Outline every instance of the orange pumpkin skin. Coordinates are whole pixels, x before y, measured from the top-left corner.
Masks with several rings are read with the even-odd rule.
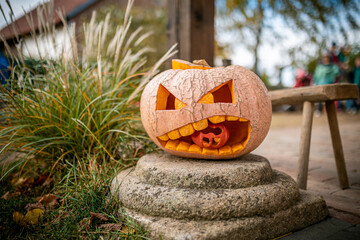
[[[142,94],[140,107],[142,123],[149,136],[160,148],[169,153],[183,157],[205,159],[228,159],[235,158],[250,152],[260,145],[267,134],[270,126],[272,113],[271,102],[267,89],[257,75],[244,67],[233,65],[234,66],[212,68],[176,70],[170,69],[159,74],[148,83]],[[210,127],[220,123],[224,124],[229,131],[229,138],[226,144],[216,149],[217,141],[223,141],[222,132],[219,128],[216,132],[212,133]],[[200,131],[212,136],[200,139],[206,144],[216,146],[207,148],[203,146],[199,147],[191,140],[191,136]],[[210,125],[204,129],[203,123]]]

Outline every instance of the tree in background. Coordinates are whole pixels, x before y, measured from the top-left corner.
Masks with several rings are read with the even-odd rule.
[[[217,27],[217,33],[222,34],[229,31],[238,36],[236,42],[231,40],[231,46],[242,44],[251,52],[254,57],[253,67],[252,68],[257,74],[261,74],[259,67],[259,49],[267,40],[272,44],[278,44],[286,39],[284,32],[278,31],[275,27],[278,21],[285,22],[288,27],[302,35],[307,36],[308,41],[298,46],[292,47],[284,46],[284,54],[291,60],[278,68],[283,68],[288,65],[297,66],[300,64],[305,64],[311,58],[320,53],[329,42],[340,39],[346,44],[353,39],[360,27],[359,13],[360,11],[360,2],[353,0],[344,0],[342,1],[330,0],[319,1],[315,0],[304,1],[298,0],[258,0],[254,1],[232,0],[217,0],[218,17],[220,21],[225,27]]]

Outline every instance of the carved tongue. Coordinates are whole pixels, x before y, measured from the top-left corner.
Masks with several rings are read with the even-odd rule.
[[[208,127],[204,130],[200,131],[196,131],[191,137],[193,142],[200,147],[214,149],[219,148],[226,144],[227,141],[229,137],[229,130],[225,127],[226,126],[222,123],[215,124],[209,123]]]

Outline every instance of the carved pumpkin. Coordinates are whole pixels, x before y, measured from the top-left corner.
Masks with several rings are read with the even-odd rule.
[[[185,157],[209,159],[225,159],[234,158],[248,153],[256,148],[263,140],[268,132],[271,121],[271,102],[265,86],[256,74],[245,68],[240,66],[217,67],[211,68],[206,63],[194,64],[179,60],[173,60],[173,69],[164,71],[151,80],[144,90],[141,99],[141,116],[143,125],[149,136],[160,148],[172,154]]]

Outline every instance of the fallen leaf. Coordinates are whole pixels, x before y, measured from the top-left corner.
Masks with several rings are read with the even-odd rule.
[[[10,192],[9,191],[5,193],[1,198],[5,200],[8,200],[10,197]]]
[[[88,230],[90,226],[91,222],[91,218],[89,217],[85,218],[84,218],[79,222],[78,226],[79,228],[79,231],[84,230]]]
[[[44,187],[49,185],[53,180],[53,178],[47,178],[43,184],[41,185]]]
[[[119,223],[111,223],[109,224],[102,224],[98,225],[99,228],[108,230],[113,231],[121,231],[123,224]]]
[[[40,186],[45,186],[50,184],[52,180],[53,179],[49,178],[49,175],[43,174],[45,175],[40,175],[40,176],[36,178],[35,183],[35,185],[39,186],[42,185]]]
[[[45,210],[44,206],[40,203],[30,203],[26,205],[25,208],[27,212],[28,212],[34,209],[41,209],[42,211],[46,211]]]
[[[1,198],[5,200],[8,200],[14,197],[16,197],[22,194],[20,193],[22,192],[13,192],[15,193],[6,192]]]
[[[25,181],[25,178],[23,177],[19,177],[15,175],[12,177],[11,178],[11,185],[15,186],[20,184],[21,182]]]
[[[132,234],[136,233],[135,232],[135,229],[132,228],[127,226],[128,225],[124,225],[122,229],[121,228],[121,232],[127,234],[127,235]]]
[[[38,203],[40,203],[44,205],[47,209],[48,210],[52,210],[59,204],[58,200],[59,198],[53,194],[48,194],[41,197],[39,197],[36,199]]]
[[[104,214],[102,213],[96,213],[90,212],[91,216],[91,221],[95,218],[96,218],[102,221],[109,221],[108,217]]]
[[[32,187],[34,183],[34,178],[29,177],[25,178],[24,177],[20,177],[16,183],[14,185],[18,187],[19,188],[24,189],[30,187]]]
[[[13,221],[17,224],[21,226],[25,226],[26,224],[24,220],[24,218],[25,216],[19,212],[13,212]]]
[[[28,224],[34,225],[38,224],[40,219],[43,217],[44,211],[42,209],[36,208],[37,209],[33,209],[29,211],[28,211],[24,218],[24,221]]]

